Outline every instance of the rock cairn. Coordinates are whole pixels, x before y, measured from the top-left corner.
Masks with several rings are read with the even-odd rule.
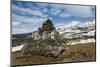
[[[22,53],[26,55],[28,54],[35,55],[50,56],[55,58],[62,54],[64,51],[64,47],[62,45],[61,37],[59,33],[59,31],[58,33],[52,22],[50,19],[47,19],[43,24],[41,28],[38,28],[38,30],[33,32],[32,34],[32,38],[34,38],[29,42],[30,41],[26,42],[26,43],[22,49]]]

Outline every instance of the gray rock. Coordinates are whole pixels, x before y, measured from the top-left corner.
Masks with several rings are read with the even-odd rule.
[[[35,40],[37,40],[41,39],[41,35],[37,32],[39,31],[36,31],[32,33],[32,38]]]
[[[42,40],[51,38],[52,39],[58,40],[62,38],[61,37],[59,33],[55,30],[54,30],[50,33],[46,32],[48,31],[43,31],[42,35],[40,35],[38,31],[33,32],[32,37],[35,41],[36,40],[42,39]]]
[[[49,56],[56,58],[57,57],[61,54],[63,53],[61,52],[65,49],[63,47],[59,46],[50,46],[52,45],[45,43],[47,42],[40,41],[39,44],[37,40],[35,43],[29,43],[25,44],[23,48],[22,49],[22,54],[28,55],[26,54],[36,55]]]
[[[55,28],[52,32],[51,30],[51,33],[46,32],[48,31],[43,31],[41,35],[40,35],[38,31],[33,32],[32,36],[34,41],[32,42],[28,42],[27,45],[26,43],[22,49],[22,54],[26,54],[37,55],[50,56],[55,58],[62,54],[63,50],[64,52],[64,47],[60,46],[62,45],[61,40],[61,36],[60,35],[56,30]]]

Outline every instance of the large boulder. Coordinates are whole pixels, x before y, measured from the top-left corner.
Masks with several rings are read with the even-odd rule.
[[[51,52],[51,56],[56,58],[64,52],[64,47],[58,46],[54,46],[56,47],[53,47]]]
[[[37,40],[41,39],[41,36],[38,31],[34,31],[32,34],[32,38],[35,40]]]
[[[34,43],[30,42],[31,43],[26,43],[22,49],[22,54],[28,55],[26,54],[36,55],[49,56],[56,58],[57,57],[62,54],[63,50],[64,52],[64,47],[58,45],[56,41],[53,40],[53,44],[51,41],[47,40],[40,40],[36,41]]]

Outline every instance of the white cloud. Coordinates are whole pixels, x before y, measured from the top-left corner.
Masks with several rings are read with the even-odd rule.
[[[70,15],[66,13],[60,13],[59,16],[64,18],[69,17],[70,17]]]
[[[12,34],[16,34],[27,33],[31,32],[35,29],[33,29],[21,28],[12,28]]]
[[[32,17],[32,18],[29,18],[29,17],[19,16],[20,15],[12,14],[12,34],[27,33],[27,32],[31,32],[39,28],[38,27],[40,27],[42,24],[47,18],[38,18],[38,17]],[[30,24],[30,23],[33,24],[33,27],[32,28],[30,28],[28,26],[26,27],[25,25],[22,25],[26,23]],[[20,25],[19,29],[18,27],[15,27]],[[28,27],[28,28],[27,27]]]
[[[94,15],[92,11],[92,8],[95,8],[92,6],[87,6],[75,5],[71,5],[57,4],[51,4],[39,3],[35,3],[38,5],[37,8],[37,9],[32,10],[29,8],[24,8],[14,5],[13,4],[12,8],[20,12],[25,14],[26,13],[30,13],[32,15],[43,17],[47,17],[47,15],[43,14],[43,12],[45,13],[49,13],[48,12],[52,14],[53,15],[57,15],[61,17],[68,17],[72,16],[85,17],[90,17]],[[46,8],[48,7],[47,6],[51,7],[51,10]],[[63,11],[60,10],[64,9],[63,10]],[[37,7],[32,7],[35,8]],[[41,8],[43,9],[40,9]]]
[[[67,5],[66,11],[73,16],[86,17],[91,17],[92,15],[92,11],[90,6],[75,6],[71,5],[68,7]]]
[[[61,9],[52,8],[50,11],[51,14],[54,15],[58,15],[61,11]]]
[[[44,8],[46,7],[50,4],[47,3],[35,3],[39,6],[37,7]]]
[[[17,16],[19,15],[12,14],[12,21],[22,22],[31,23],[40,23],[44,21],[46,19],[42,18],[32,17],[32,18],[21,16]]]
[[[25,28],[25,25],[20,26],[24,28]]]
[[[47,7],[46,9],[45,7],[42,11],[42,12],[47,13],[48,11]]]
[[[21,24],[20,22],[14,21],[12,23],[13,26],[17,26]]]
[[[27,14],[28,13],[34,16],[45,17],[45,16],[42,12],[42,10],[38,9],[33,10],[28,8],[19,7],[19,6],[14,5],[13,4],[12,9],[19,12],[23,14]]]
[[[12,34],[16,34],[23,33],[31,32],[35,30],[39,27],[40,27],[40,25],[46,20],[44,18],[40,18],[34,17],[32,18],[20,16],[13,14],[12,15]],[[24,23],[29,23],[27,24],[32,23],[33,24],[33,28],[29,28],[25,27],[26,26],[22,24],[26,24]],[[19,26],[20,24],[20,28]],[[16,27],[17,25],[17,29]],[[19,27],[19,28],[18,29],[18,27]]]
[[[90,17],[94,14],[93,13],[91,9],[94,7],[90,6],[86,6],[74,5],[65,5],[61,4],[63,5],[59,4],[51,4],[49,5],[53,8],[59,9],[57,8],[62,9],[63,9],[62,14],[65,15],[65,17],[68,15],[73,16],[86,17]],[[64,11],[64,14],[63,13]],[[62,17],[63,17],[63,16],[62,15]]]
[[[36,9],[33,10],[29,8],[25,8],[14,5],[13,4],[12,9],[19,12],[23,14],[27,14],[28,13],[32,15],[33,15],[33,17],[29,17],[21,16],[14,14],[12,14],[12,25],[14,26],[18,26],[22,23],[32,23],[34,26],[33,30],[32,28],[30,29],[24,27],[26,26],[22,25],[22,28],[17,28],[13,27],[13,29],[12,33],[23,33],[30,32],[36,30],[36,28],[38,28],[40,24],[42,24],[46,19],[51,17],[52,16],[49,17],[49,13],[53,15],[54,15],[64,18],[72,16],[85,17],[89,17],[93,15],[93,13],[91,9],[93,7],[88,6],[84,6],[72,5],[68,5],[54,4],[50,4],[38,3],[38,7],[36,8],[35,6]],[[57,24],[54,26],[58,27],[62,27],[69,26],[81,23],[82,22],[76,21],[72,21],[70,22],[68,23],[70,24]],[[49,9],[45,8],[48,6],[52,8]],[[43,9],[40,9],[41,8]]]

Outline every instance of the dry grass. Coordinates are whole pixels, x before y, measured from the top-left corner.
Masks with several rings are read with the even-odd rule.
[[[34,64],[43,64],[52,63],[57,61],[57,58],[47,57],[43,56],[39,56],[35,55],[36,56],[26,55],[21,55],[20,52],[16,52],[18,53],[13,53],[12,58],[12,64],[15,65],[21,65]]]
[[[20,65],[35,64],[44,64],[57,63],[68,62],[72,62],[87,61],[95,61],[96,59],[96,51],[95,46],[96,48],[95,43],[89,43],[87,44],[82,44],[72,45],[66,46],[66,49],[64,53],[57,58],[48,57],[42,56],[38,56],[34,55],[36,56],[26,55],[22,55],[20,51],[18,52],[12,53],[12,59],[11,57],[12,61],[12,64],[15,65]]]
[[[94,43],[90,43],[86,44],[82,44],[84,45],[80,44],[69,46],[67,46],[68,50],[67,48],[66,50],[62,55],[61,57],[63,57],[63,62],[73,62],[86,61],[95,61],[96,59],[96,48],[95,50],[96,47]]]

